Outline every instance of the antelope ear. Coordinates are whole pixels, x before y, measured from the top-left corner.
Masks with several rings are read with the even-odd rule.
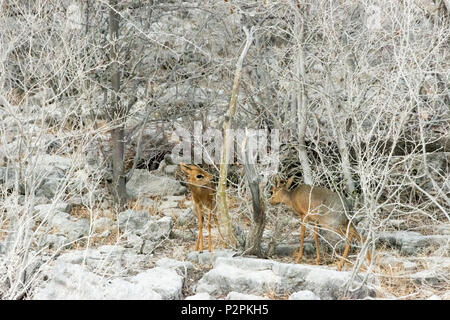
[[[296,176],[291,176],[288,180],[285,187],[287,188],[285,189],[289,189],[295,177]]]
[[[180,168],[182,171],[187,172],[191,170],[185,163],[181,162],[179,164]]]
[[[275,187],[278,187],[280,184],[280,180],[278,175],[275,175],[273,178],[273,183]]]

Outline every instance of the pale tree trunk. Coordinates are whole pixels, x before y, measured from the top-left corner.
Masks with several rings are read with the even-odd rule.
[[[260,178],[256,170],[256,166],[253,160],[255,159],[250,153],[251,148],[246,148],[247,141],[247,137],[245,137],[242,147],[243,162],[247,181],[252,197],[252,207],[253,211],[252,215],[253,221],[246,243],[245,253],[259,257],[263,257],[261,243],[266,221],[266,216],[259,186]]]
[[[352,195],[355,189],[355,184],[352,177],[350,168],[351,167],[348,148],[344,133],[346,125],[343,123],[339,123],[336,125],[335,121],[340,121],[333,115],[337,113],[333,109],[332,105],[334,101],[329,98],[326,104],[326,108],[331,128],[333,133],[337,140],[338,147],[341,158],[341,165],[345,183],[349,194]],[[326,92],[330,98],[334,91],[332,84],[329,71],[327,72],[326,87]]]
[[[237,62],[232,91],[228,112],[224,119],[223,130],[224,135],[221,159],[219,179],[217,190],[217,196],[218,216],[219,228],[227,244],[232,247],[236,247],[237,240],[234,235],[231,223],[231,219],[228,210],[226,195],[227,174],[228,170],[229,154],[230,146],[233,141],[230,135],[231,123],[235,113],[237,96],[243,61],[253,40],[253,28],[249,31],[244,26],[244,30],[246,34],[246,43]]]
[[[110,0],[109,21],[111,48],[111,60],[112,64],[111,83],[113,91],[111,105],[113,117],[112,121],[117,121],[115,128],[111,131],[112,150],[113,188],[114,198],[120,207],[124,206],[126,202],[126,179],[124,169],[124,157],[125,143],[123,119],[124,113],[120,105],[118,94],[120,89],[120,73],[118,60],[117,43],[119,35],[119,21],[120,17],[117,11],[118,9],[118,4],[117,0]]]
[[[297,52],[295,62],[295,76],[298,77],[297,84],[295,87],[296,95],[296,108],[298,124],[297,129],[297,136],[299,144],[298,149],[298,154],[303,173],[304,184],[313,184],[312,173],[307,153],[305,138],[308,116],[308,110],[307,97],[305,91],[305,64],[303,48],[303,37],[304,29],[302,17],[298,14],[296,18],[297,42]],[[297,12],[299,10],[295,8]]]

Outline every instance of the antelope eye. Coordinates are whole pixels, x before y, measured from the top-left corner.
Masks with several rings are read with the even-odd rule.
[[[195,177],[198,179],[203,179],[204,177],[204,176],[200,174]]]

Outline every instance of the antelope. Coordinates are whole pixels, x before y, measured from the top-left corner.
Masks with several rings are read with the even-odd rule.
[[[336,232],[346,239],[346,245],[343,256],[338,265],[337,269],[340,271],[345,263],[350,247],[352,239],[356,238],[363,244],[365,240],[348,220],[344,212],[349,209],[348,201],[335,192],[321,187],[302,184],[291,190],[289,190],[295,176],[289,178],[286,184],[282,184],[277,177],[272,190],[272,195],[268,202],[272,205],[276,205],[282,203],[291,208],[300,218],[302,222],[300,234],[300,246],[297,258],[296,263],[300,262],[302,258],[306,223],[310,221],[314,226],[313,232],[316,250],[316,264],[320,263],[320,255],[318,241],[318,227],[322,227]],[[370,253],[367,251],[367,258],[370,263],[371,258]]]
[[[202,252],[203,250],[203,221],[204,223],[203,211],[206,210],[208,217],[208,232],[209,236],[208,243],[208,248],[211,253],[212,251],[211,226],[211,218],[217,219],[213,214],[216,204],[215,197],[216,189],[214,183],[212,182],[213,176],[195,165],[187,165],[181,162],[179,166],[181,170],[186,176],[186,180],[193,199],[194,207],[198,220],[198,234],[194,250]]]

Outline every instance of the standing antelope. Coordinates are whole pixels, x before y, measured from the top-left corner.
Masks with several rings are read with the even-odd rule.
[[[298,186],[292,190],[288,190],[293,181],[294,175],[285,184],[281,184],[277,177],[276,179],[269,202],[272,205],[282,203],[290,207],[299,215],[302,222],[300,237],[300,247],[296,262],[297,263],[302,259],[304,238],[305,234],[305,224],[310,220],[314,226],[314,238],[316,249],[316,264],[319,264],[320,258],[317,229],[321,226],[325,228],[336,232],[346,238],[346,245],[343,256],[338,265],[338,270],[341,270],[348,255],[352,239],[356,237],[361,243],[364,243],[364,239],[347,219],[345,212],[349,207],[346,199],[342,198],[339,194],[325,188],[303,184]],[[371,258],[370,253],[367,251],[367,257],[370,263]]]
[[[195,165],[187,165],[181,162],[179,166],[182,172],[186,174],[186,181],[193,198],[194,208],[198,218],[198,222],[199,226],[195,249],[201,252],[203,251],[203,220],[204,222],[203,211],[206,210],[208,217],[208,234],[209,232],[208,247],[209,251],[212,252],[211,225],[211,218],[216,218],[212,216],[216,205],[215,197],[216,189],[214,183],[212,182],[213,176]]]

